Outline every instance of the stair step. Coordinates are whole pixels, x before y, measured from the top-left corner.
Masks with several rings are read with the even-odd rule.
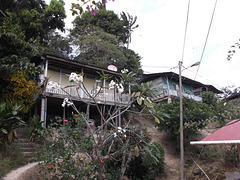
[[[34,156],[38,153],[35,152],[20,152],[25,156]]]
[[[28,142],[29,141],[25,138],[19,138],[15,141],[20,143],[24,142]]]
[[[27,139],[26,136],[27,135],[23,136],[27,133],[23,133],[27,131],[23,129],[17,129],[17,137],[18,137],[15,142],[19,149],[20,153],[24,156],[30,157],[30,158],[37,155],[37,150],[41,148],[41,145],[34,142],[29,141],[28,137]]]
[[[23,147],[25,148],[20,148],[18,149],[22,152],[35,152],[37,150],[34,148],[29,148]]]
[[[35,148],[35,145],[30,143],[26,143],[28,142],[24,143],[17,143],[17,147],[18,145],[21,149],[21,147],[31,148]]]

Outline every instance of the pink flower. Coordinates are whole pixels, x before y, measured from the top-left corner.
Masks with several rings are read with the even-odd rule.
[[[107,0],[104,0],[104,3],[107,3]]]
[[[95,15],[98,10],[96,9],[92,9],[91,12],[91,14],[95,16]]]
[[[51,169],[52,167],[52,165],[50,165],[49,164],[48,169]]]
[[[79,9],[79,5],[77,3],[75,6],[76,9]]]
[[[104,161],[101,159],[99,159],[102,164],[104,164]]]
[[[66,119],[64,120],[62,121],[64,122],[68,122],[68,120]]]

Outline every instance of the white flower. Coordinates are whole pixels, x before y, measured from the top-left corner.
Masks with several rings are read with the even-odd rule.
[[[59,89],[60,87],[61,86],[57,83],[52,81],[49,81],[47,85],[47,88],[51,90]]]
[[[117,137],[117,133],[113,133],[114,137]]]
[[[117,86],[119,93],[123,93],[124,89],[123,85],[121,84],[120,84]]]
[[[114,89],[114,87],[116,83],[112,80],[111,81],[109,85],[109,90],[112,89]]]
[[[62,107],[65,107],[67,104],[68,107],[73,105],[73,103],[67,98],[66,98],[63,100]]]
[[[73,72],[72,72],[69,77],[69,81],[72,82],[77,82],[75,83],[81,82],[83,78],[82,75],[79,75]]]
[[[128,73],[128,69],[123,68],[125,69],[121,70],[121,72],[122,74],[127,73]]]

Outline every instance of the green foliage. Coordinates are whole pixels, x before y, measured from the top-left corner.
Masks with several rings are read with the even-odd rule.
[[[44,1],[38,0],[41,2],[35,2],[35,0],[29,0],[31,1],[24,0],[22,1],[18,0],[13,3],[14,8],[10,9],[11,15],[13,15],[16,17],[14,18],[17,22],[17,25],[19,25],[24,33],[25,37],[25,41],[27,41],[27,42],[32,39],[35,40],[40,37],[40,42],[44,42],[45,38],[46,40],[47,35],[51,30],[58,29],[62,31],[64,30],[64,18],[66,18],[64,7],[64,2],[61,0],[51,0],[50,5],[46,5]]]
[[[47,28],[48,32],[50,30],[60,29],[58,30],[64,31],[64,27],[65,25],[64,20],[66,17],[64,6],[65,4],[63,0],[51,0],[50,3],[50,5],[46,7],[43,21],[44,27],[45,30]]]
[[[239,118],[240,116],[240,112],[239,108],[230,103],[226,103],[226,102],[222,100],[223,101],[218,102],[215,106],[212,106],[210,107],[213,113],[213,116],[211,120],[218,123],[221,127],[225,125],[227,121],[227,120]]]
[[[210,92],[203,92],[202,95],[202,102],[209,105],[215,106],[217,103],[217,99],[214,94],[215,93],[208,91]]]
[[[137,77],[141,77],[143,74],[143,70],[142,70],[140,61],[142,58],[132,50],[130,49],[128,49],[124,47],[123,46],[122,50],[124,54],[127,59],[127,61],[124,67],[125,68],[136,74]]]
[[[199,103],[193,100],[194,99],[183,98],[183,116],[184,132],[184,136],[187,137],[192,134],[196,133],[198,129],[203,129],[208,124],[209,118],[210,118],[212,114],[209,110],[209,106],[203,103]],[[160,122],[158,125],[159,130],[162,130],[167,132],[176,138],[179,136],[180,130],[180,105],[179,100],[174,100],[170,103],[162,102],[155,106],[154,107],[154,111],[166,114],[170,115],[167,117],[161,119],[160,117]]]
[[[12,56],[7,56],[1,59],[1,63],[0,67],[1,73],[0,72],[2,80],[3,79],[7,77],[11,74],[16,73],[16,71],[20,71],[25,73],[27,79],[30,80],[35,80],[35,82],[38,82],[40,74],[42,73],[42,70],[40,66],[36,66],[33,62],[32,64],[27,57],[20,57],[16,55],[10,55]]]
[[[160,144],[155,142],[150,145],[145,143],[151,142],[151,137],[145,128],[137,128],[129,127],[133,132],[126,130],[129,132],[127,136],[131,137],[129,142],[124,140],[129,144],[122,145],[120,140],[116,138],[112,138],[108,140],[104,146],[104,150],[103,153],[107,153],[110,146],[112,145],[111,152],[116,152],[120,150],[121,153],[116,157],[112,159],[108,159],[104,161],[106,171],[107,179],[120,179],[121,173],[122,159],[126,158],[130,161],[126,164],[128,164],[126,168],[126,176],[132,179],[154,179],[157,175],[161,175],[164,170],[164,149]],[[127,158],[125,153],[129,154]]]
[[[131,43],[131,33],[132,33],[134,29],[135,29],[140,25],[135,25],[135,24],[137,20],[137,16],[134,17],[130,15],[127,12],[127,16],[126,13],[122,12],[121,14],[121,18],[123,22],[124,26],[124,28],[125,26],[127,30],[126,37],[127,41],[126,39],[127,46],[128,48],[130,41]]]
[[[76,53],[79,54],[75,59],[75,60],[92,65],[98,66],[104,68],[111,64],[116,66],[120,70],[125,68],[139,76],[143,74],[140,63],[141,57],[133,51],[126,48],[122,45],[127,42],[127,39],[129,39],[128,30],[124,24],[126,24],[127,20],[120,20],[114,12],[102,9],[94,16],[89,12],[85,12],[81,17],[77,17],[74,21],[74,27],[71,31],[72,44],[79,47],[79,52]]]
[[[70,55],[72,51],[72,47],[70,47],[69,40],[70,42],[69,37],[64,37],[58,33],[54,31],[48,34],[48,37],[47,46],[43,47],[42,49],[44,54],[52,54],[59,57],[69,58],[69,54]]]
[[[31,46],[29,42],[25,41],[26,35],[25,37],[25,33],[23,29],[20,25],[19,19],[18,19],[16,14],[14,13],[8,13],[10,17],[4,18],[2,25],[0,27],[0,53],[0,58],[7,56],[14,55],[25,55],[27,58],[30,53],[30,51],[33,51],[33,45]]]
[[[42,131],[43,131],[43,125],[42,127],[43,122],[41,121],[39,116],[37,115],[35,115],[30,119],[29,124],[29,129],[30,135],[29,140],[35,142],[42,143],[42,142],[44,138]]]
[[[84,129],[83,124],[81,116],[75,115],[72,121],[68,120],[65,122],[62,121],[62,119],[58,119],[58,122],[54,123],[52,128],[48,128],[45,132],[45,137],[47,137],[45,140],[45,144],[44,148],[40,151],[39,156],[39,160],[42,161],[41,166],[41,171],[51,175],[51,179],[81,179],[85,177],[91,178],[91,176],[94,176],[93,171],[95,168],[89,158],[85,153],[89,153],[92,149],[92,139],[88,136],[83,134]]]
[[[144,150],[139,156],[135,157],[132,158],[129,164],[129,166],[127,170],[126,175],[132,179],[136,180],[145,179],[153,180],[158,175],[162,175],[164,171],[164,150],[162,146],[158,143],[154,142],[150,147],[146,146]]]
[[[80,55],[75,58],[75,60],[92,65],[99,66],[97,67],[107,68],[108,65],[112,64],[116,66],[120,69],[122,69],[126,66],[127,59],[124,55],[124,53],[119,49],[117,45],[117,41],[114,36],[105,32],[104,31],[95,29],[90,35],[85,35],[81,41],[79,42],[80,44],[80,51],[81,51]]]
[[[5,101],[7,102],[1,102],[0,105],[0,144],[1,146],[6,143],[4,142],[10,141],[8,142],[13,142],[17,135],[16,134],[15,129],[25,125],[24,121],[21,120],[20,113],[23,108],[23,106],[21,105],[15,105],[9,101]]]
[[[104,9],[100,9],[96,14],[94,17],[90,12],[86,12],[80,17],[81,16],[76,17],[76,18],[73,23],[74,25],[73,33],[83,33],[89,25],[95,26],[100,28],[104,30],[105,33],[111,34],[115,36],[124,43],[126,42],[126,35],[127,31],[126,27],[124,27],[123,23],[117,15],[112,11],[108,11]]]
[[[163,172],[164,160],[164,151],[161,145],[157,143],[150,145],[145,144],[151,140],[150,136],[145,129],[129,127],[124,130],[105,130],[104,133],[106,134],[107,138],[99,149],[93,145],[93,139],[86,134],[85,114],[78,115],[74,115],[72,120],[65,120],[65,122],[58,118],[58,122],[55,123],[52,128],[47,129],[45,136],[46,138],[44,147],[39,154],[39,161],[44,161],[41,164],[41,173],[51,176],[51,179],[83,179],[87,176],[87,179],[101,178],[104,177],[107,179],[118,179],[122,176],[121,169],[123,159],[127,160],[127,162],[132,161],[132,166],[127,166],[127,172],[131,173],[135,166],[139,166],[133,161],[137,157],[141,157],[142,165],[146,167],[148,174],[144,177],[151,177],[152,179]],[[95,153],[100,150],[100,156],[95,157]],[[99,169],[104,169],[104,175],[99,173]],[[133,176],[137,176],[135,172],[132,172]],[[111,133],[116,133],[116,136],[112,136]],[[110,157],[109,154],[113,154]]]

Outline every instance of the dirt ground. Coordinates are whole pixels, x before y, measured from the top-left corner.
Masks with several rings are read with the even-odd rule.
[[[154,125],[154,120],[149,118],[149,116],[137,115],[135,114],[129,117],[130,118],[131,118],[133,123],[136,125],[139,125],[143,127],[146,127],[148,131],[151,135],[152,139],[153,142],[157,142],[161,144],[164,148],[165,152],[165,173],[163,177],[159,177],[155,180],[179,180],[180,174],[180,168],[179,170],[180,164],[180,159],[179,155],[176,151],[176,148],[173,148],[175,145],[170,139],[166,132],[159,132],[155,126]]]
[[[3,178],[3,180],[40,180],[40,177],[38,175],[38,167],[37,169],[38,163],[36,162],[32,163],[30,163],[24,166],[12,171]]]

